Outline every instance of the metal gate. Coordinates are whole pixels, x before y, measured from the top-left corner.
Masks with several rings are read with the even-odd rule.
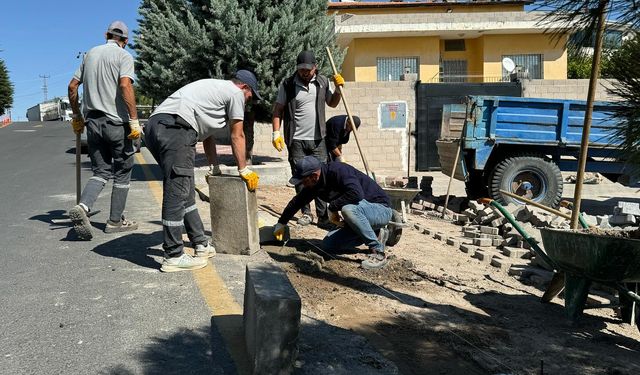
[[[441,83],[416,85],[416,163],[416,171],[440,170],[436,142],[440,135],[442,118],[442,105],[447,104],[463,103],[466,96],[471,95],[512,96],[522,97],[522,87],[520,83],[514,82],[506,82],[502,83],[465,83],[453,84]]]

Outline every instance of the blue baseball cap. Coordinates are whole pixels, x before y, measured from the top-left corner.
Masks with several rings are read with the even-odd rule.
[[[258,91],[258,82],[255,74],[248,70],[238,70],[235,75],[235,78],[246,84],[251,88],[253,96],[258,100],[263,100]]]
[[[293,185],[297,185],[301,183],[303,178],[310,175],[316,171],[321,169],[321,163],[318,159],[313,156],[305,156],[304,158],[297,161],[295,167],[293,175],[289,181],[289,183]]]

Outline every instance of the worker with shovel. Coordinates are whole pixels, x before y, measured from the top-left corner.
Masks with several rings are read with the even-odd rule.
[[[135,230],[139,227],[136,222],[125,219],[123,215],[129,189],[131,170],[134,163],[134,156],[141,133],[137,112],[133,86],[134,74],[134,59],[125,49],[128,39],[128,28],[122,21],[115,21],[109,25],[106,34],[107,43],[93,48],[89,50],[68,86],[68,94],[73,113],[72,126],[75,133],[79,136],[87,127],[87,140],[93,174],[82,191],[79,203],[68,212],[79,239],[90,240],[93,235],[88,215],[95,201],[109,179],[113,177],[110,214],[105,227],[105,233],[111,233]],[[82,107],[81,112],[78,97],[78,87],[84,84]]]
[[[325,104],[334,108],[340,103],[340,86],[344,85],[344,80],[340,74],[336,74],[333,79],[337,90],[332,91],[327,78],[317,72],[317,62],[313,51],[303,51],[298,55],[296,64],[296,72],[280,84],[277,98],[273,108],[272,127],[272,144],[278,151],[282,151],[286,143],[288,154],[288,159],[293,173],[296,162],[308,155],[313,155],[322,162],[326,162],[327,152],[324,138],[326,134],[325,121]],[[325,227],[329,224],[326,211],[326,203],[317,198],[315,202],[318,219],[318,226]],[[313,217],[308,203],[302,207],[302,215],[298,220],[298,224],[303,226],[311,224]],[[300,192],[303,186],[296,186],[296,191]]]
[[[325,141],[328,152],[328,160],[331,161],[345,162],[345,161],[342,151],[342,146],[348,142],[354,126],[349,120],[349,116],[347,115],[332,116],[326,123],[326,134]],[[353,121],[355,124],[355,128],[358,129],[361,123],[360,117],[353,116]]]
[[[162,204],[163,246],[165,257],[160,270],[166,272],[184,271],[202,268],[208,264],[207,259],[215,255],[216,251],[205,235],[203,224],[196,207],[194,172],[196,142],[202,141],[206,153],[214,152],[207,141],[217,129],[230,126],[232,151],[237,163],[239,175],[245,182],[250,191],[256,190],[259,176],[246,166],[245,149],[245,138],[243,127],[245,103],[253,97],[259,100],[258,83],[254,74],[247,70],[239,70],[231,80],[203,79],[186,85],[172,94],[155,109],[146,126],[145,140],[147,147],[157,161],[163,172],[163,200]],[[195,249],[195,258],[185,253],[182,237],[183,227]]]
[[[335,162],[324,164],[313,156],[306,156],[296,163],[291,183],[302,186],[301,190],[288,204],[274,227],[274,235],[277,240],[282,240],[289,221],[298,210],[315,198],[319,197],[328,203],[329,219],[339,228],[329,232],[323,240],[323,248],[329,253],[338,253],[350,250],[362,244],[368,246],[370,252],[360,265],[365,269],[381,269],[388,263],[385,247],[389,234],[387,227],[392,217],[389,198],[376,182],[366,175],[348,164]]]

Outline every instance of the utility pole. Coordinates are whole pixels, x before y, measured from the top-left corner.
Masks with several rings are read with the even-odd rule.
[[[43,78],[43,87],[42,87],[44,96],[44,100],[46,103],[47,99],[48,91],[47,79],[50,78],[50,75],[39,75],[40,78]]]

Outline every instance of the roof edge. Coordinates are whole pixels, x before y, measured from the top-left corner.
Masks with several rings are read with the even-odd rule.
[[[328,10],[353,9],[369,9],[392,8],[413,8],[436,7],[467,6],[471,6],[484,5],[489,6],[512,5],[529,5],[534,3],[534,0],[505,0],[501,1],[491,0],[476,0],[472,2],[454,2],[438,1],[401,2],[397,1],[381,2],[361,2],[357,1],[341,2],[328,2]]]

